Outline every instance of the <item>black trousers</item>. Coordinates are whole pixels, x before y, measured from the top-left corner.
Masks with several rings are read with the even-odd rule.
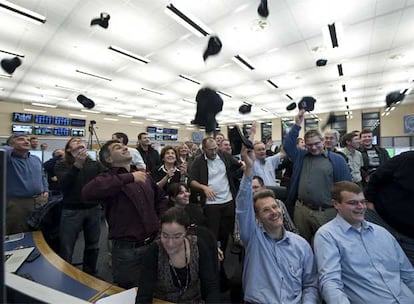
[[[233,199],[232,201],[222,204],[212,204],[204,206],[204,213],[207,219],[207,226],[213,233],[216,238],[221,244],[221,248],[223,252],[227,252],[226,251],[229,235],[232,234],[234,228],[235,214],[235,207]]]

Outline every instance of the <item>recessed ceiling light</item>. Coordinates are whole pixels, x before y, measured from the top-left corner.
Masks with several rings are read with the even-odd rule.
[[[120,114],[117,116],[125,118],[131,118],[134,116],[130,115],[126,115]]]
[[[119,121],[119,119],[113,118],[104,117],[103,119],[109,121]]]
[[[109,46],[108,49],[113,51],[119,54],[126,56],[127,58],[136,62],[147,64],[151,61],[149,59],[142,56],[138,55],[126,50],[116,46]]]
[[[88,116],[86,115],[80,114],[70,113],[67,115],[74,117],[80,117],[84,118]]]
[[[102,113],[100,111],[96,111],[92,110],[81,109],[80,111],[88,113],[92,113],[97,114]]]
[[[179,9],[171,3],[166,6],[165,13],[179,23],[185,27],[197,36],[202,37],[209,35],[212,31],[204,24],[194,16],[187,12],[185,12],[181,9]]]
[[[242,55],[239,54],[233,57],[232,56],[232,60],[241,67],[246,70],[250,71],[255,69],[253,65],[249,60],[249,59]]]
[[[139,121],[130,121],[130,123],[137,124],[143,124],[143,122]]]
[[[78,73],[92,77],[108,81],[112,81],[112,79],[110,79],[110,78],[95,74],[91,73],[76,69],[75,71]]]

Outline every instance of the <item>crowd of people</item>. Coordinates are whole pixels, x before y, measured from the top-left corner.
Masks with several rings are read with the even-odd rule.
[[[29,152],[32,148],[30,138],[24,135],[12,135],[8,140],[6,234],[30,231],[26,219],[39,206],[56,196],[61,197],[61,211],[59,221],[59,245],[55,249],[62,258],[71,263],[75,244],[81,230],[85,240],[82,265],[85,272],[96,276],[102,209],[107,223],[113,281],[123,288],[138,287],[136,303],[149,303],[154,298],[172,302],[191,303],[222,303],[221,293],[229,288],[233,290],[231,301],[237,303],[387,303],[414,303],[414,227],[413,180],[410,169],[414,167],[414,151],[406,152],[390,159],[386,150],[372,143],[372,130],[353,131],[340,137],[336,130],[328,130],[323,134],[317,130],[307,130],[302,138],[298,137],[303,123],[305,110],[301,109],[295,117],[295,123],[282,143],[282,147],[276,154],[267,143],[256,141],[252,131],[253,150],[243,146],[240,155],[232,155],[232,143],[221,133],[203,139],[201,146],[188,142],[176,146],[166,145],[159,152],[152,147],[147,132],[139,133],[137,148],[128,147],[128,135],[118,131],[99,149],[99,160],[91,160],[85,141],[76,137],[70,139],[64,148],[53,151],[53,158],[44,164]],[[239,249],[241,284],[227,277],[224,262],[236,244]],[[285,197],[280,196],[280,188],[289,194]]]

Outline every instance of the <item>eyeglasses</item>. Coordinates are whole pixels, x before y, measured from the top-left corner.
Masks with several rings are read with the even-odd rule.
[[[168,240],[178,240],[182,239],[185,235],[185,233],[179,233],[171,235],[163,232],[161,232],[161,238]]]
[[[368,202],[368,200],[364,199],[362,200],[350,200],[345,202],[345,204],[352,206],[358,206],[360,204],[364,205],[363,206],[367,204]]]

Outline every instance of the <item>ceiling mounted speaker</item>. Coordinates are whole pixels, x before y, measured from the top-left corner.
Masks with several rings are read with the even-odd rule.
[[[77,98],[78,102],[82,104],[85,108],[92,109],[95,105],[94,101],[81,94],[77,96]]]
[[[15,57],[11,59],[5,59],[1,60],[1,66],[5,72],[6,72],[9,74],[13,74],[17,67],[21,66],[21,62],[20,58],[16,57]]]

